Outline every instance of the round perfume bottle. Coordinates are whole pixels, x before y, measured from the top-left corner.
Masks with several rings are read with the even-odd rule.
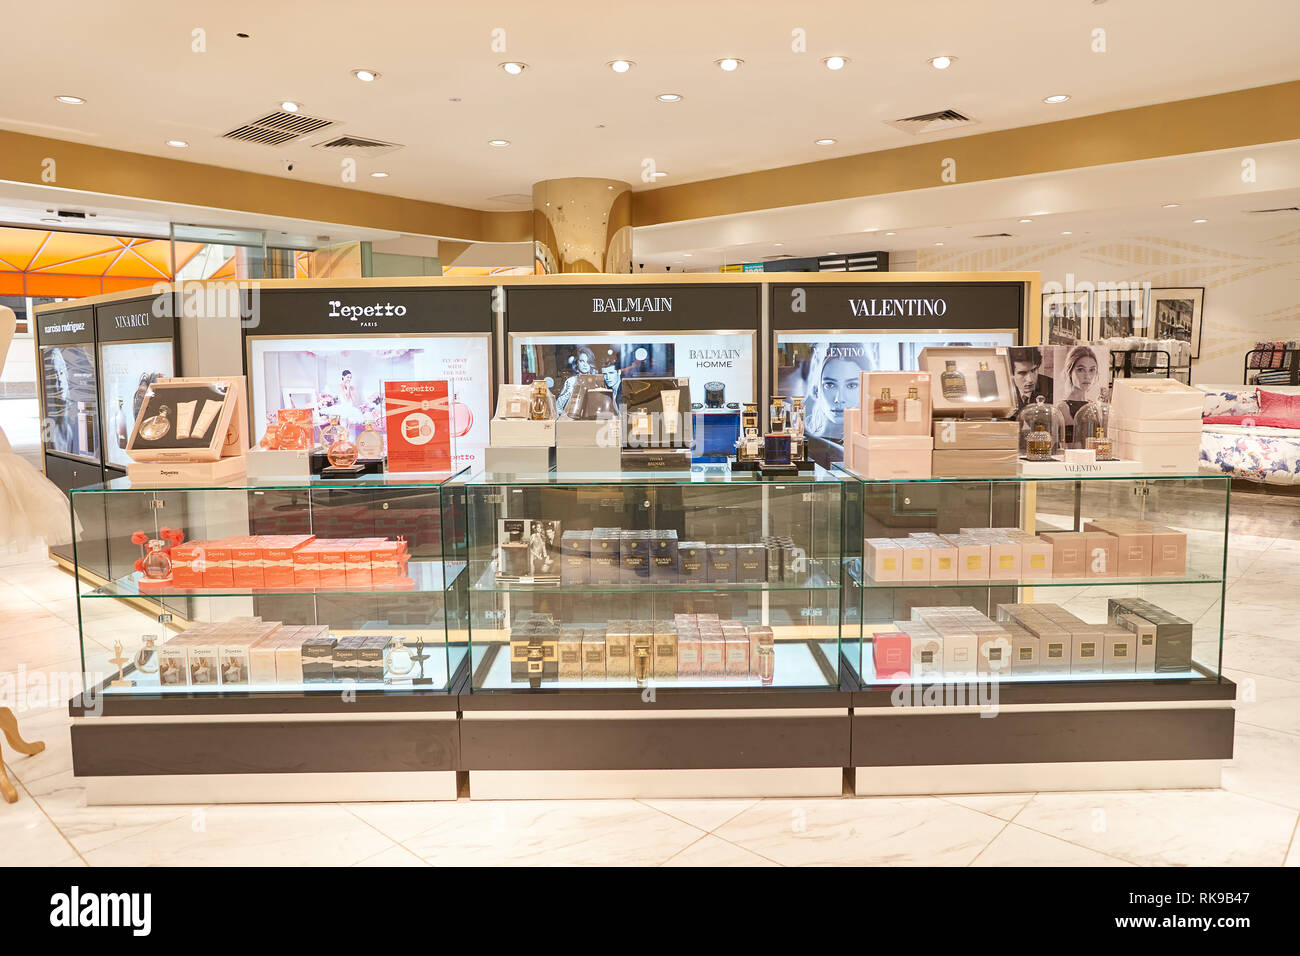
[[[1086,403],[1075,416],[1074,428],[1075,446],[1095,450],[1097,460],[1113,460],[1113,443],[1108,436],[1109,426],[1110,404],[1103,399]]]
[[[172,562],[169,556],[162,550],[166,545],[165,541],[158,539],[150,539],[147,543],[148,550],[143,559],[143,571],[146,577],[153,580],[162,580],[170,577],[172,570]]]
[[[1019,414],[1020,432],[1020,452],[1026,459],[1033,461],[1049,461],[1061,453],[1061,444],[1064,433],[1064,420],[1057,406],[1045,402],[1040,394],[1034,402],[1027,405]]]
[[[157,673],[159,665],[157,654],[156,636],[152,635],[143,635],[142,638],[144,642],[143,646],[135,652],[132,659],[137,673],[144,675],[151,675]]]
[[[717,381],[705,382],[705,406],[709,408],[720,408],[724,406],[725,402],[725,384]]]
[[[158,413],[144,421],[140,428],[139,435],[144,439],[150,441],[156,441],[164,437],[170,432],[171,426],[170,416],[171,412],[170,407],[165,404],[159,407]]]
[[[338,416],[331,416],[327,425],[322,428],[321,433],[321,444],[327,449],[347,433],[341,424]]]
[[[373,422],[367,421],[362,432],[358,437],[356,443],[358,456],[367,459],[377,459],[382,457],[383,449],[382,436],[374,428]]]
[[[385,672],[389,680],[407,678],[416,668],[416,659],[410,648],[406,647],[404,637],[395,637],[392,644],[387,648],[385,663]]]
[[[339,468],[349,468],[355,464],[358,458],[358,445],[350,439],[344,431],[327,449],[327,459],[332,466]]]
[[[538,379],[533,382],[530,396],[529,413],[529,419],[535,421],[543,421],[550,418],[549,398],[545,381]]]

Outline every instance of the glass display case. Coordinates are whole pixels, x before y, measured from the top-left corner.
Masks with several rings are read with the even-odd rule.
[[[857,510],[858,480],[821,469],[777,478],[731,471],[727,465],[695,465],[690,472],[495,477],[481,474],[452,482],[465,493],[471,692],[552,688],[585,689],[672,687],[826,688],[839,686],[841,628],[845,622],[840,575],[846,553],[843,514]]]
[[[451,692],[466,657],[464,489],[447,484],[445,477],[370,476],[345,482],[253,480],[209,487],[143,487],[125,478],[72,491],[72,512],[83,528],[73,553],[95,546],[109,527],[120,528],[128,515],[140,518],[131,538],[139,550],[135,567],[107,580],[78,564],[78,603],[83,670],[108,695],[245,695],[274,692]]]
[[[865,686],[992,680],[1024,682],[1220,678],[1227,547],[1229,481],[1218,476],[1157,476],[866,481],[861,490],[861,525],[849,532],[863,537],[862,560],[847,563],[846,605],[859,604],[862,622],[860,647],[847,651]]]

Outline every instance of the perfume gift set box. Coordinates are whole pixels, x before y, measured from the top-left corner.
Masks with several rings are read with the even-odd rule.
[[[132,481],[141,484],[188,485],[227,481],[244,475],[249,444],[247,416],[244,409],[245,381],[242,376],[215,377],[163,378],[148,386],[125,448],[132,461],[127,470]]]
[[[846,415],[844,444],[845,466],[866,478],[930,478],[932,447],[931,429],[932,401],[931,376],[926,372],[864,372],[859,373],[860,408]]]
[[[1112,623],[1133,633],[1137,642],[1137,651],[1140,667],[1143,660],[1149,659],[1151,668],[1157,673],[1182,672],[1190,669],[1192,658],[1193,624],[1143,599],[1135,598],[1109,598],[1108,603],[1108,618]]]
[[[365,538],[325,539],[309,535],[245,535],[212,540],[187,541],[172,548],[172,587],[185,590],[208,590],[222,588],[275,588],[279,589],[352,588],[402,590],[414,588],[414,581],[407,575],[409,555],[405,539]]]
[[[1187,534],[1148,522],[1125,519],[1109,519],[1086,523],[1084,532],[1045,532],[1037,536],[1018,528],[962,528],[958,534],[913,533],[906,538],[865,538],[863,565],[866,575],[874,582],[911,581],[1027,581],[1038,579],[1103,577],[1136,578],[1180,576],[1186,574]]]
[[[683,681],[704,679],[773,681],[775,664],[774,635],[771,627],[747,624],[710,613],[682,613],[669,620],[610,620],[605,626],[561,626],[547,615],[532,615],[516,620],[509,633],[511,680],[533,683],[586,680],[643,682],[652,679]]]
[[[1115,445],[1115,454],[1121,458],[1140,461],[1147,471],[1195,474],[1199,466],[1199,460],[1204,392],[1172,379],[1138,379],[1118,378],[1114,383],[1109,431]]]

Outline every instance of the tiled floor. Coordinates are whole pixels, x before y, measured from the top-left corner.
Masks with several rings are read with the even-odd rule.
[[[44,754],[7,763],[22,792],[17,805],[0,804],[0,865],[315,864],[402,866],[453,864],[800,865],[804,864],[1081,865],[1300,865],[1300,592],[1300,498],[1234,495],[1224,658],[1226,674],[1239,684],[1236,751],[1217,790],[808,799],[483,802],[400,804],[88,808],[72,774],[64,702],[74,688],[49,687],[50,704],[21,715],[24,734],[48,743]],[[24,669],[27,685],[38,690],[46,674],[80,671],[76,606],[70,578],[36,554],[0,557],[3,622],[0,626],[0,679]],[[106,671],[111,649],[91,643],[89,669]],[[105,607],[98,614],[120,615],[124,627],[139,628],[135,611]]]

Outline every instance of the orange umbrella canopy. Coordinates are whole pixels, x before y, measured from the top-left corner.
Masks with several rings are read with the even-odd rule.
[[[178,269],[202,248],[202,243],[178,242],[174,246],[179,261],[172,263],[172,244],[170,240],[0,227],[0,295],[74,297],[147,286],[157,281],[170,281]]]

